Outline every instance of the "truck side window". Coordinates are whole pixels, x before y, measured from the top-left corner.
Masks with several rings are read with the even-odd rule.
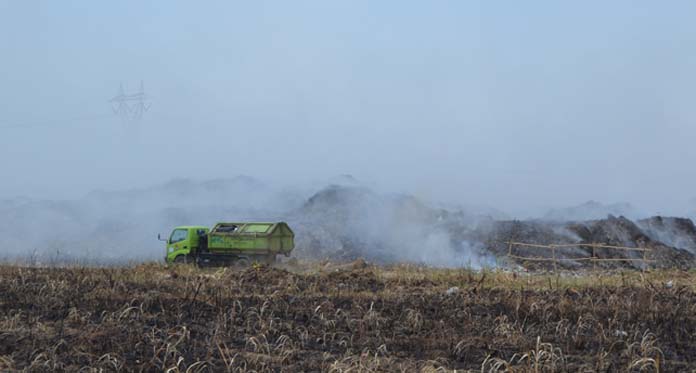
[[[184,229],[177,229],[173,231],[173,232],[170,239],[170,243],[174,243],[182,241],[186,239],[188,235],[188,230]]]

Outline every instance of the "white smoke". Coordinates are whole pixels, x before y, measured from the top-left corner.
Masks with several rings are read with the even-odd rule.
[[[332,185],[318,192],[300,209],[289,215],[289,219],[302,234],[298,241],[299,254],[308,257],[318,256],[352,258],[361,257],[383,263],[407,262],[444,267],[470,267],[477,268],[494,266],[495,261],[486,255],[482,247],[461,238],[456,238],[452,231],[464,229],[463,222],[471,223],[472,217],[431,206],[411,196],[382,194],[360,187]]]
[[[0,235],[2,242],[0,257],[7,260],[26,259],[48,264],[66,262],[110,264],[162,260],[164,256],[164,245],[156,239],[158,232],[167,235],[177,225],[212,225],[219,221],[285,220],[296,232],[296,248],[292,256],[308,259],[352,260],[359,257],[379,263],[408,262],[440,267],[492,267],[496,265],[495,253],[503,255],[495,246],[517,230],[513,221],[499,221],[505,215],[492,209],[480,208],[470,210],[431,203],[408,195],[381,193],[360,185],[354,178],[343,176],[331,181],[341,184],[315,189],[305,187],[272,185],[247,177],[206,181],[179,179],[148,188],[119,191],[96,191],[78,200],[58,201],[19,199],[0,201]],[[689,219],[665,219],[639,221],[638,225],[650,238],[696,253],[696,230]],[[522,239],[561,242],[581,242],[581,238],[564,223],[532,221],[521,226]],[[632,239],[621,228],[609,226],[612,235],[626,241]]]

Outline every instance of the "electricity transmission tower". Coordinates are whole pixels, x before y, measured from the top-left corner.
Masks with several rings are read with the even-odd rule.
[[[120,117],[123,121],[130,122],[137,121],[141,119],[143,115],[150,107],[149,99],[144,90],[144,84],[141,80],[139,92],[131,94],[125,94],[123,84],[120,85],[118,94],[109,101],[112,105],[112,108],[115,114]]]

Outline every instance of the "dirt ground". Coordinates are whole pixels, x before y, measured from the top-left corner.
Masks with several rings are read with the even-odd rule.
[[[188,266],[141,265],[129,268],[44,268],[0,267],[0,370],[57,371],[170,371],[175,372],[232,371],[303,371],[353,372],[360,371],[553,371],[694,371],[696,360],[696,273],[683,271],[627,272],[552,275],[493,271],[441,270],[412,266],[372,267],[360,261],[344,265],[316,263],[289,266],[202,270]]]

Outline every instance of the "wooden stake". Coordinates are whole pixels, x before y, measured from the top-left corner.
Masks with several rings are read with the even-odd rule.
[[[596,272],[596,260],[595,255],[596,257],[595,251],[595,247],[593,243],[592,250],[592,258],[591,260],[593,264],[593,271]]]

